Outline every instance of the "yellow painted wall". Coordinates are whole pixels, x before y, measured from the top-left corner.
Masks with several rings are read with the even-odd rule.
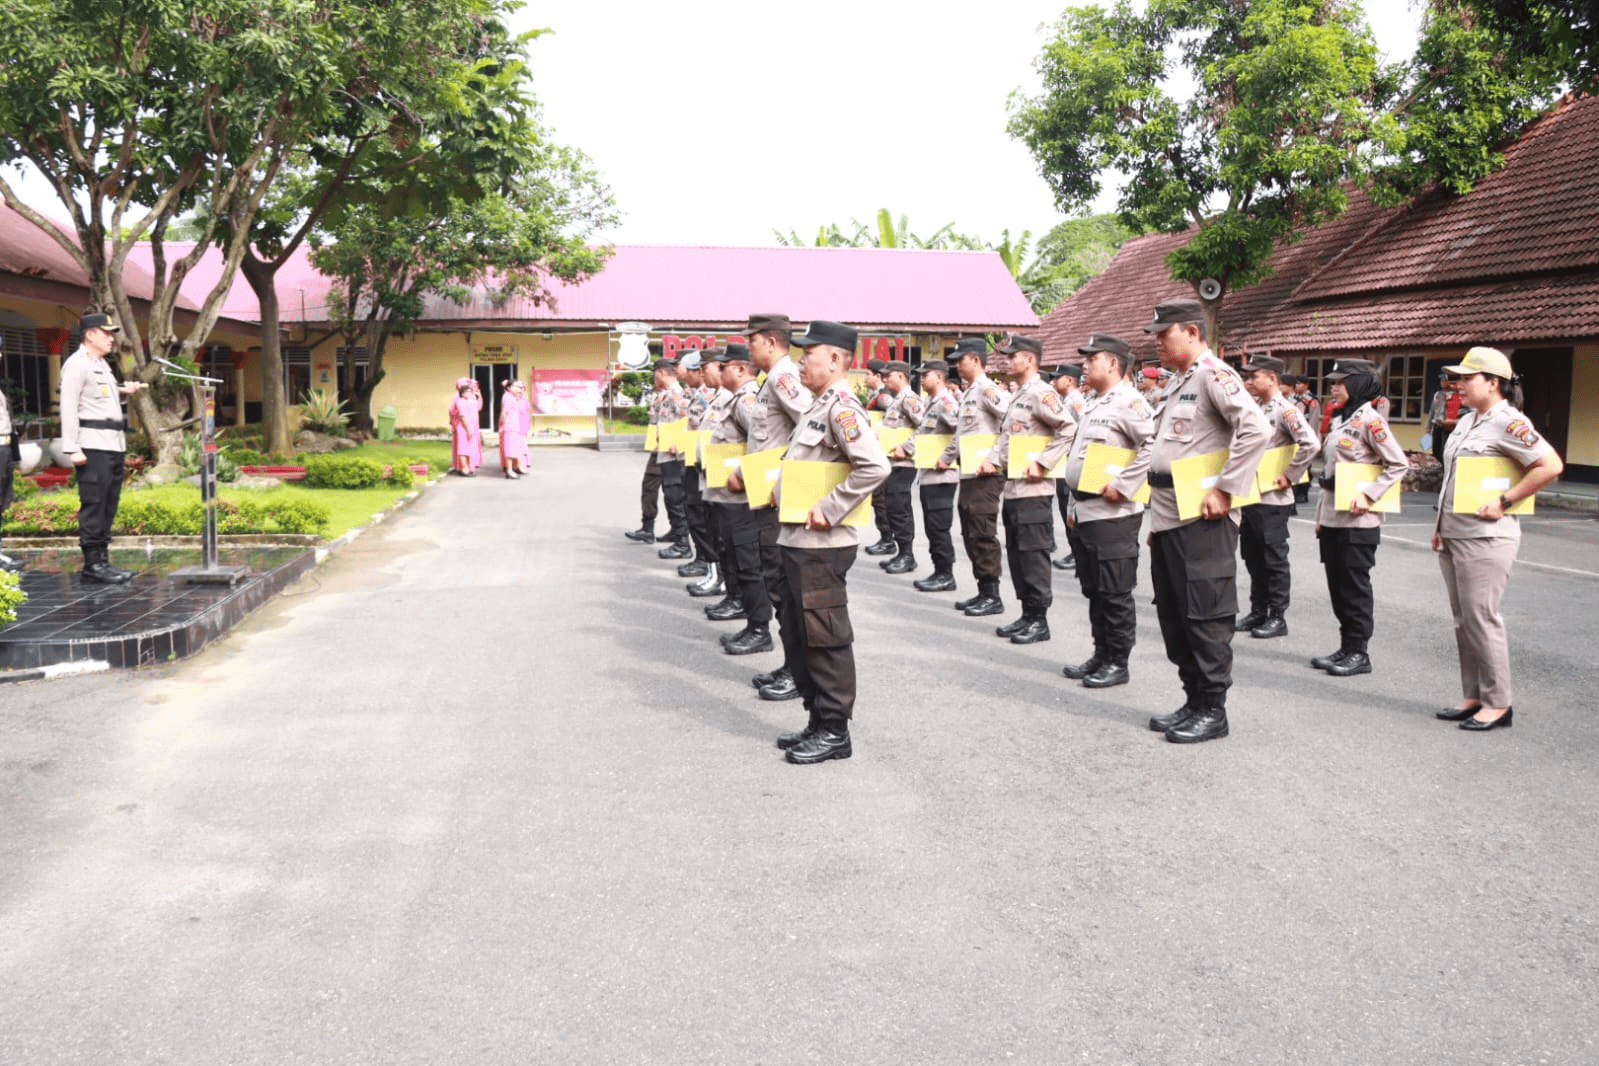
[[[1599,467],[1599,404],[1592,401],[1599,396],[1599,344],[1576,345],[1573,354],[1572,404],[1569,423],[1567,463]],[[1574,401],[1577,396],[1587,397],[1589,402],[1579,403]]]

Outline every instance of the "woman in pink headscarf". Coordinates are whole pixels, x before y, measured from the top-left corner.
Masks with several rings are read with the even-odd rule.
[[[474,382],[470,379],[458,379],[457,384],[457,395],[448,412],[452,435],[452,464],[456,473],[462,476],[473,476],[475,469],[482,461],[482,444],[479,416],[481,405]]]
[[[523,381],[513,379],[506,383],[501,404],[499,424],[499,444],[505,476],[509,478],[520,478],[525,472],[529,461],[528,438],[531,427],[531,408]]]

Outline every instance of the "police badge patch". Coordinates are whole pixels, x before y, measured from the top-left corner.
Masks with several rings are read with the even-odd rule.
[[[1537,445],[1540,439],[1538,434],[1526,420],[1516,419],[1508,423],[1506,427],[1507,434],[1529,448]]]
[[[835,416],[836,423],[845,440],[852,443],[859,440],[863,434],[858,420],[853,410],[845,408],[839,410]]]
[[[1374,441],[1379,444],[1385,442],[1388,438],[1389,434],[1384,421],[1379,418],[1374,418],[1370,424],[1370,429],[1371,435]]]

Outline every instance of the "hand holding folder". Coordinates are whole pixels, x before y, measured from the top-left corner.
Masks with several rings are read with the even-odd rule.
[[[1172,464],[1172,474],[1180,519],[1185,520],[1200,517],[1205,496],[1216,486],[1231,454],[1226,448],[1212,452],[1176,460]],[[1261,502],[1256,482],[1251,478],[1249,495],[1231,495],[1232,507],[1241,507]]]
[[[761,509],[771,505],[773,489],[779,474],[779,465],[788,447],[784,445],[745,455],[740,462],[740,473],[744,483],[748,504],[751,509]]]
[[[914,437],[916,449],[913,460],[916,469],[930,470],[935,469],[937,463],[954,438],[954,434],[919,434]]]
[[[911,438],[914,433],[913,427],[903,427],[885,428],[880,425],[877,429],[877,435],[885,453],[889,453]]]
[[[998,437],[997,433],[984,435],[962,435],[959,439],[959,452],[960,470],[963,475],[975,474],[996,445]]]
[[[798,460],[784,460],[781,464],[782,490],[779,508],[780,522],[806,525],[813,509],[835,489],[847,479],[852,469],[850,463]],[[869,495],[840,520],[837,525],[861,527],[872,521],[871,499]]]
[[[1525,470],[1512,460],[1502,456],[1460,456],[1455,461],[1453,513],[1474,515],[1485,505],[1498,499],[1524,476]],[[1530,496],[1513,504],[1503,513],[1518,515],[1534,513],[1534,497]]]
[[[1089,443],[1085,451],[1082,470],[1076,490],[1081,493],[1100,494],[1136,459],[1136,450],[1097,443]],[[1147,504],[1150,497],[1150,489],[1146,479],[1130,497],[1134,501]]]
[[[1011,479],[1026,479],[1028,467],[1034,462],[1038,461],[1054,438],[1047,435],[1012,435],[1008,440],[1007,461],[1007,477]],[[1063,457],[1053,468],[1046,469],[1045,474],[1046,479],[1056,479],[1063,476],[1067,457]]]
[[[726,488],[728,484],[728,476],[731,471],[739,468],[741,460],[747,450],[747,445],[741,442],[734,443],[708,444],[705,449],[704,460],[708,488]]]
[[[1373,498],[1376,480],[1381,476],[1383,468],[1380,464],[1367,464],[1348,462],[1337,462],[1335,469],[1335,509],[1339,511],[1349,511],[1351,502],[1357,493],[1361,494],[1372,500],[1371,512],[1400,513],[1401,483],[1397,482],[1379,499]]]

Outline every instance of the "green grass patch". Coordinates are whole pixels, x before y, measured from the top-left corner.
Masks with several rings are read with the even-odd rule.
[[[646,425],[636,425],[621,419],[602,419],[605,427],[603,432],[607,434],[619,434],[644,435],[647,429]]]
[[[331,519],[322,534],[331,541],[354,528],[367,525],[375,514],[386,510],[414,489],[385,485],[359,489],[318,489],[294,483],[285,483],[277,487],[258,489],[219,485],[218,497],[223,500],[250,499],[267,504],[275,499],[312,501],[328,509]],[[155,499],[175,506],[200,497],[198,487],[184,484],[155,486],[125,490],[122,497],[124,504],[131,499]]]

